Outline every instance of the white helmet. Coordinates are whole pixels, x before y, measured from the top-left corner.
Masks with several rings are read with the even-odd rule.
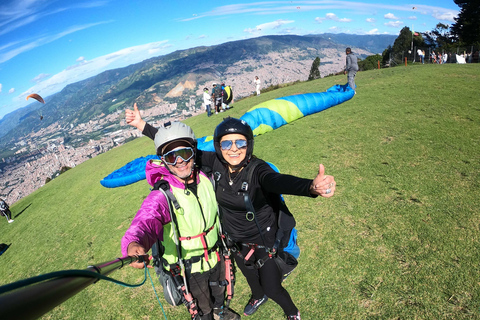
[[[158,128],[154,141],[156,149],[157,155],[163,155],[163,150],[165,146],[171,142],[178,140],[183,140],[187,142],[194,148],[196,147],[196,138],[191,128],[185,124],[177,121],[172,122],[174,123],[169,122],[165,123],[162,127]]]

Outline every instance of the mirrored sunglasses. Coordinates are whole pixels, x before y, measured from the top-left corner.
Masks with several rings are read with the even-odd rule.
[[[187,162],[194,156],[194,152],[192,148],[188,147],[187,147],[185,148],[184,148],[173,150],[164,154],[162,158],[165,162],[166,163],[170,165],[176,165],[179,156],[183,161]]]
[[[234,140],[236,141],[230,140],[225,140],[220,142],[221,149],[224,150],[230,150],[232,147],[234,142],[238,149],[246,148],[247,146],[247,140],[242,139],[240,140]]]

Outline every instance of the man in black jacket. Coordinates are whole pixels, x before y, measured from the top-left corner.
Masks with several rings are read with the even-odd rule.
[[[347,47],[346,50],[346,66],[343,74],[347,74],[348,71],[348,83],[350,87],[354,90],[356,89],[354,78],[358,70],[357,58],[355,54],[351,52],[351,48]]]

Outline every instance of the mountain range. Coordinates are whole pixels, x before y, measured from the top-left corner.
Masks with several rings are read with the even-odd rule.
[[[122,110],[136,102],[144,108],[163,103],[177,103],[177,110],[193,97],[200,97],[204,87],[211,87],[212,82],[224,82],[232,86],[235,97],[249,96],[254,89],[253,79],[257,74],[262,81],[262,87],[307,79],[312,62],[318,56],[321,60],[320,72],[323,77],[343,70],[345,58],[344,50],[348,45],[361,58],[381,52],[395,41],[396,36],[385,35],[322,34],[303,36],[289,35],[269,36],[229,42],[213,46],[203,46],[174,52],[122,68],[105,71],[95,76],[67,86],[58,93],[45,98],[45,105],[34,103],[6,115],[0,122],[0,146],[5,147],[10,146],[30,132],[39,130],[56,123],[63,129],[88,121],[92,118]],[[198,107],[202,102],[198,98]]]

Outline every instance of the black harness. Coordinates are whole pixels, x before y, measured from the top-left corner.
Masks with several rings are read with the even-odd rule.
[[[255,210],[249,194],[251,190],[249,186],[256,168],[262,162],[258,159],[253,157],[245,168],[246,172],[246,180],[243,181],[239,192],[243,195],[246,211],[245,219],[249,221],[254,221],[258,229],[263,244],[238,242],[233,239],[227,234],[223,235],[230,249],[243,259],[246,267],[251,268],[259,269],[264,265],[267,260],[276,256],[278,250],[286,246],[290,237],[291,230],[295,227],[296,223],[294,218],[288,209],[286,205],[279,195],[275,194],[270,194],[278,208],[277,220],[278,228],[275,237],[274,245],[271,247],[266,246],[265,238],[257,219]],[[267,253],[262,258],[258,259],[253,263],[248,261],[257,249],[263,249]],[[216,171],[213,176],[214,178],[214,187],[216,191],[222,174]],[[245,257],[241,252],[239,246],[251,248]]]

